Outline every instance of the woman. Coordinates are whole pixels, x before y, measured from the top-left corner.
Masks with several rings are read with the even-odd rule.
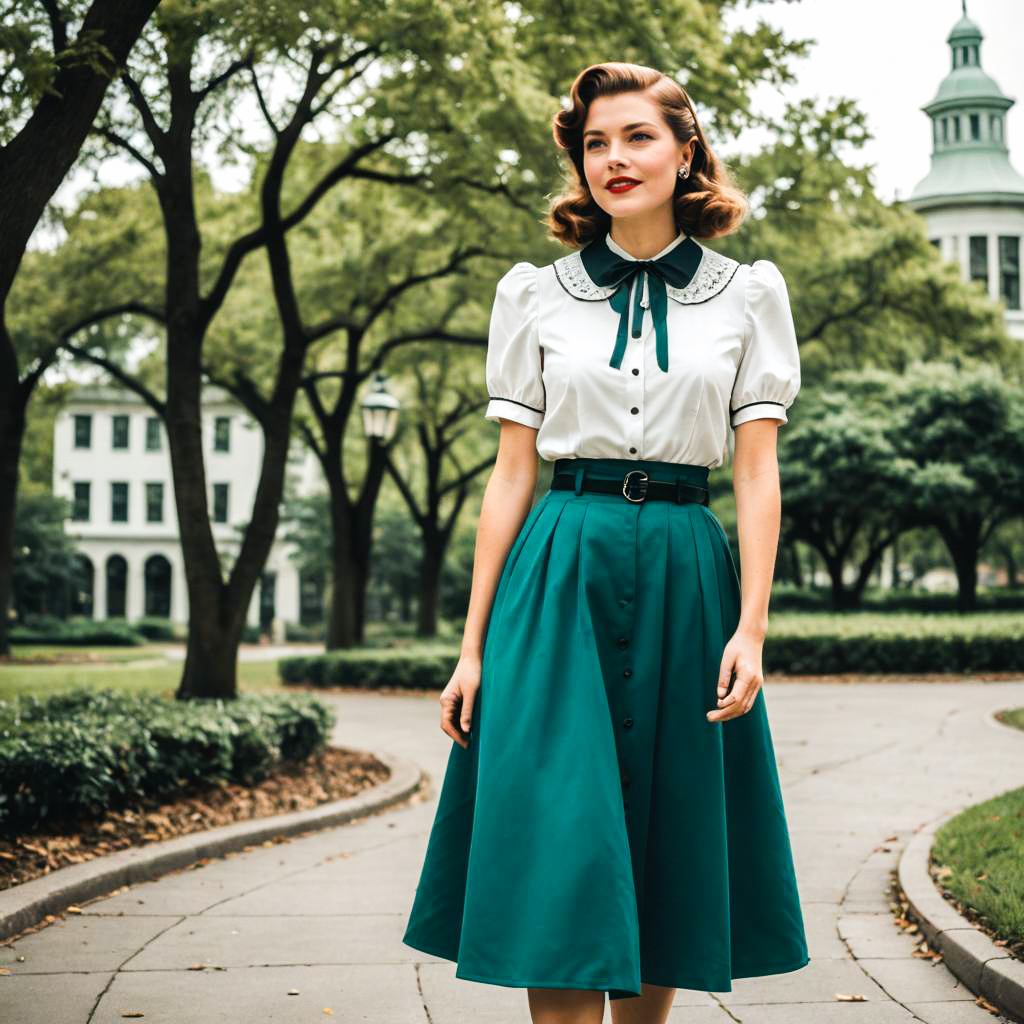
[[[518,262],[499,281],[491,318],[486,367],[488,418],[501,424],[498,459],[485,491],[478,530],[472,592],[459,662],[441,697],[441,727],[454,740],[404,943],[458,963],[456,977],[527,989],[530,1011],[537,1024],[600,1023],[607,991],[615,1024],[664,1022],[676,987],[731,992],[731,979],[794,971],[809,959],[762,685],[762,649],[781,516],[776,436],[800,387],[799,356],[785,282],[773,262],[736,263],[695,241],[736,231],[748,206],[708,147],[686,93],[675,81],[646,66],[608,62],[584,69],[571,88],[571,106],[554,117],[554,137],[571,159],[572,187],[551,204],[548,229],[573,251],[544,267]],[[708,473],[726,458],[730,425],[735,431],[733,470],[743,577],[741,590],[727,536],[707,504]],[[537,453],[554,464],[551,486],[532,509]]]

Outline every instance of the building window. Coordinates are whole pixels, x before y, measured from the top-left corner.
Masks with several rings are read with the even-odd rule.
[[[75,481],[73,485],[73,498],[71,519],[75,521],[87,522],[90,518],[90,482]]]
[[[119,414],[112,417],[112,449],[125,450],[129,448],[129,418],[127,415]]]
[[[128,522],[128,482],[111,482],[111,522],[117,522],[124,523]]]
[[[941,253],[941,238],[933,238],[929,240],[931,245],[938,251]]]
[[[958,143],[961,139],[961,120],[959,115],[954,115],[952,119],[953,127],[953,140]]]
[[[213,488],[213,522],[224,523],[228,521],[228,505],[229,487],[228,483],[214,483]]]
[[[164,487],[163,482],[147,482],[146,487],[146,521],[153,523],[163,523]]]
[[[988,241],[987,236],[969,236],[969,258],[970,262],[969,275],[970,279],[982,282],[987,288],[988,278]]]
[[[948,118],[943,117],[941,121],[942,127],[942,139],[943,143],[948,143],[949,139]]]
[[[230,449],[230,416],[215,416],[214,433],[214,451],[223,452],[228,452]]]
[[[998,115],[990,115],[990,135],[993,141],[1002,142],[1002,118]]]
[[[77,449],[87,449],[91,447],[91,434],[92,416],[89,414],[75,414],[74,419],[74,447]]]
[[[146,420],[146,451],[160,451],[162,446],[161,423],[160,418],[156,416],[148,416]]]
[[[1021,309],[1020,298],[1020,236],[999,236],[999,250],[1000,294],[1005,302],[1008,309],[1017,310]]]
[[[969,114],[971,139],[974,141],[980,141],[981,134],[980,129],[980,115],[976,113]]]

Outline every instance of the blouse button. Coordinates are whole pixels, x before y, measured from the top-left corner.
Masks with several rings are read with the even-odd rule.
[[[633,673],[631,668],[628,667],[623,670],[623,676],[627,678],[631,677]]]
[[[637,368],[633,368],[632,371],[633,375],[638,375],[639,373],[639,369]]]
[[[631,446],[629,450],[630,453],[636,453],[637,449],[636,448]]]
[[[632,414],[638,414],[639,410],[638,408],[634,406],[630,410]]]

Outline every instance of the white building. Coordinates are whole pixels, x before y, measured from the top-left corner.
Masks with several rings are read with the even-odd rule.
[[[72,501],[73,512],[64,529],[75,540],[81,561],[83,583],[71,610],[99,620],[121,618],[131,621],[144,616],[166,617],[179,625],[188,622],[188,602],[167,440],[162,422],[142,400],[129,390],[100,385],[80,386],[55,419],[53,492]],[[241,541],[238,529],[249,521],[263,450],[263,436],[256,422],[223,389],[208,387],[203,389],[202,428],[210,513],[216,547],[230,565]],[[247,622],[281,634],[283,623],[307,622],[319,617],[323,593],[317,581],[302,581],[291,559],[295,546],[279,538],[274,544],[248,610]],[[312,454],[297,447],[289,458],[288,475],[301,496],[321,489],[321,473]]]
[[[1024,233],[1024,179],[1010,163],[1006,126],[1006,112],[1016,101],[1004,95],[995,80],[982,69],[980,58],[981,30],[965,11],[947,38],[951,51],[951,70],[941,84],[935,97],[922,108],[932,120],[933,145],[931,171],[914,189],[906,204],[926,217],[929,238],[947,260],[959,262],[963,280],[978,280],[992,298],[1004,302],[1007,328],[1011,336],[1024,340],[1024,312],[1021,308],[1021,238]]]

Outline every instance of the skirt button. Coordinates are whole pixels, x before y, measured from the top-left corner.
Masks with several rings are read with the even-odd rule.
[[[623,726],[626,728],[630,728],[633,724],[633,719],[628,716],[623,719]]]

